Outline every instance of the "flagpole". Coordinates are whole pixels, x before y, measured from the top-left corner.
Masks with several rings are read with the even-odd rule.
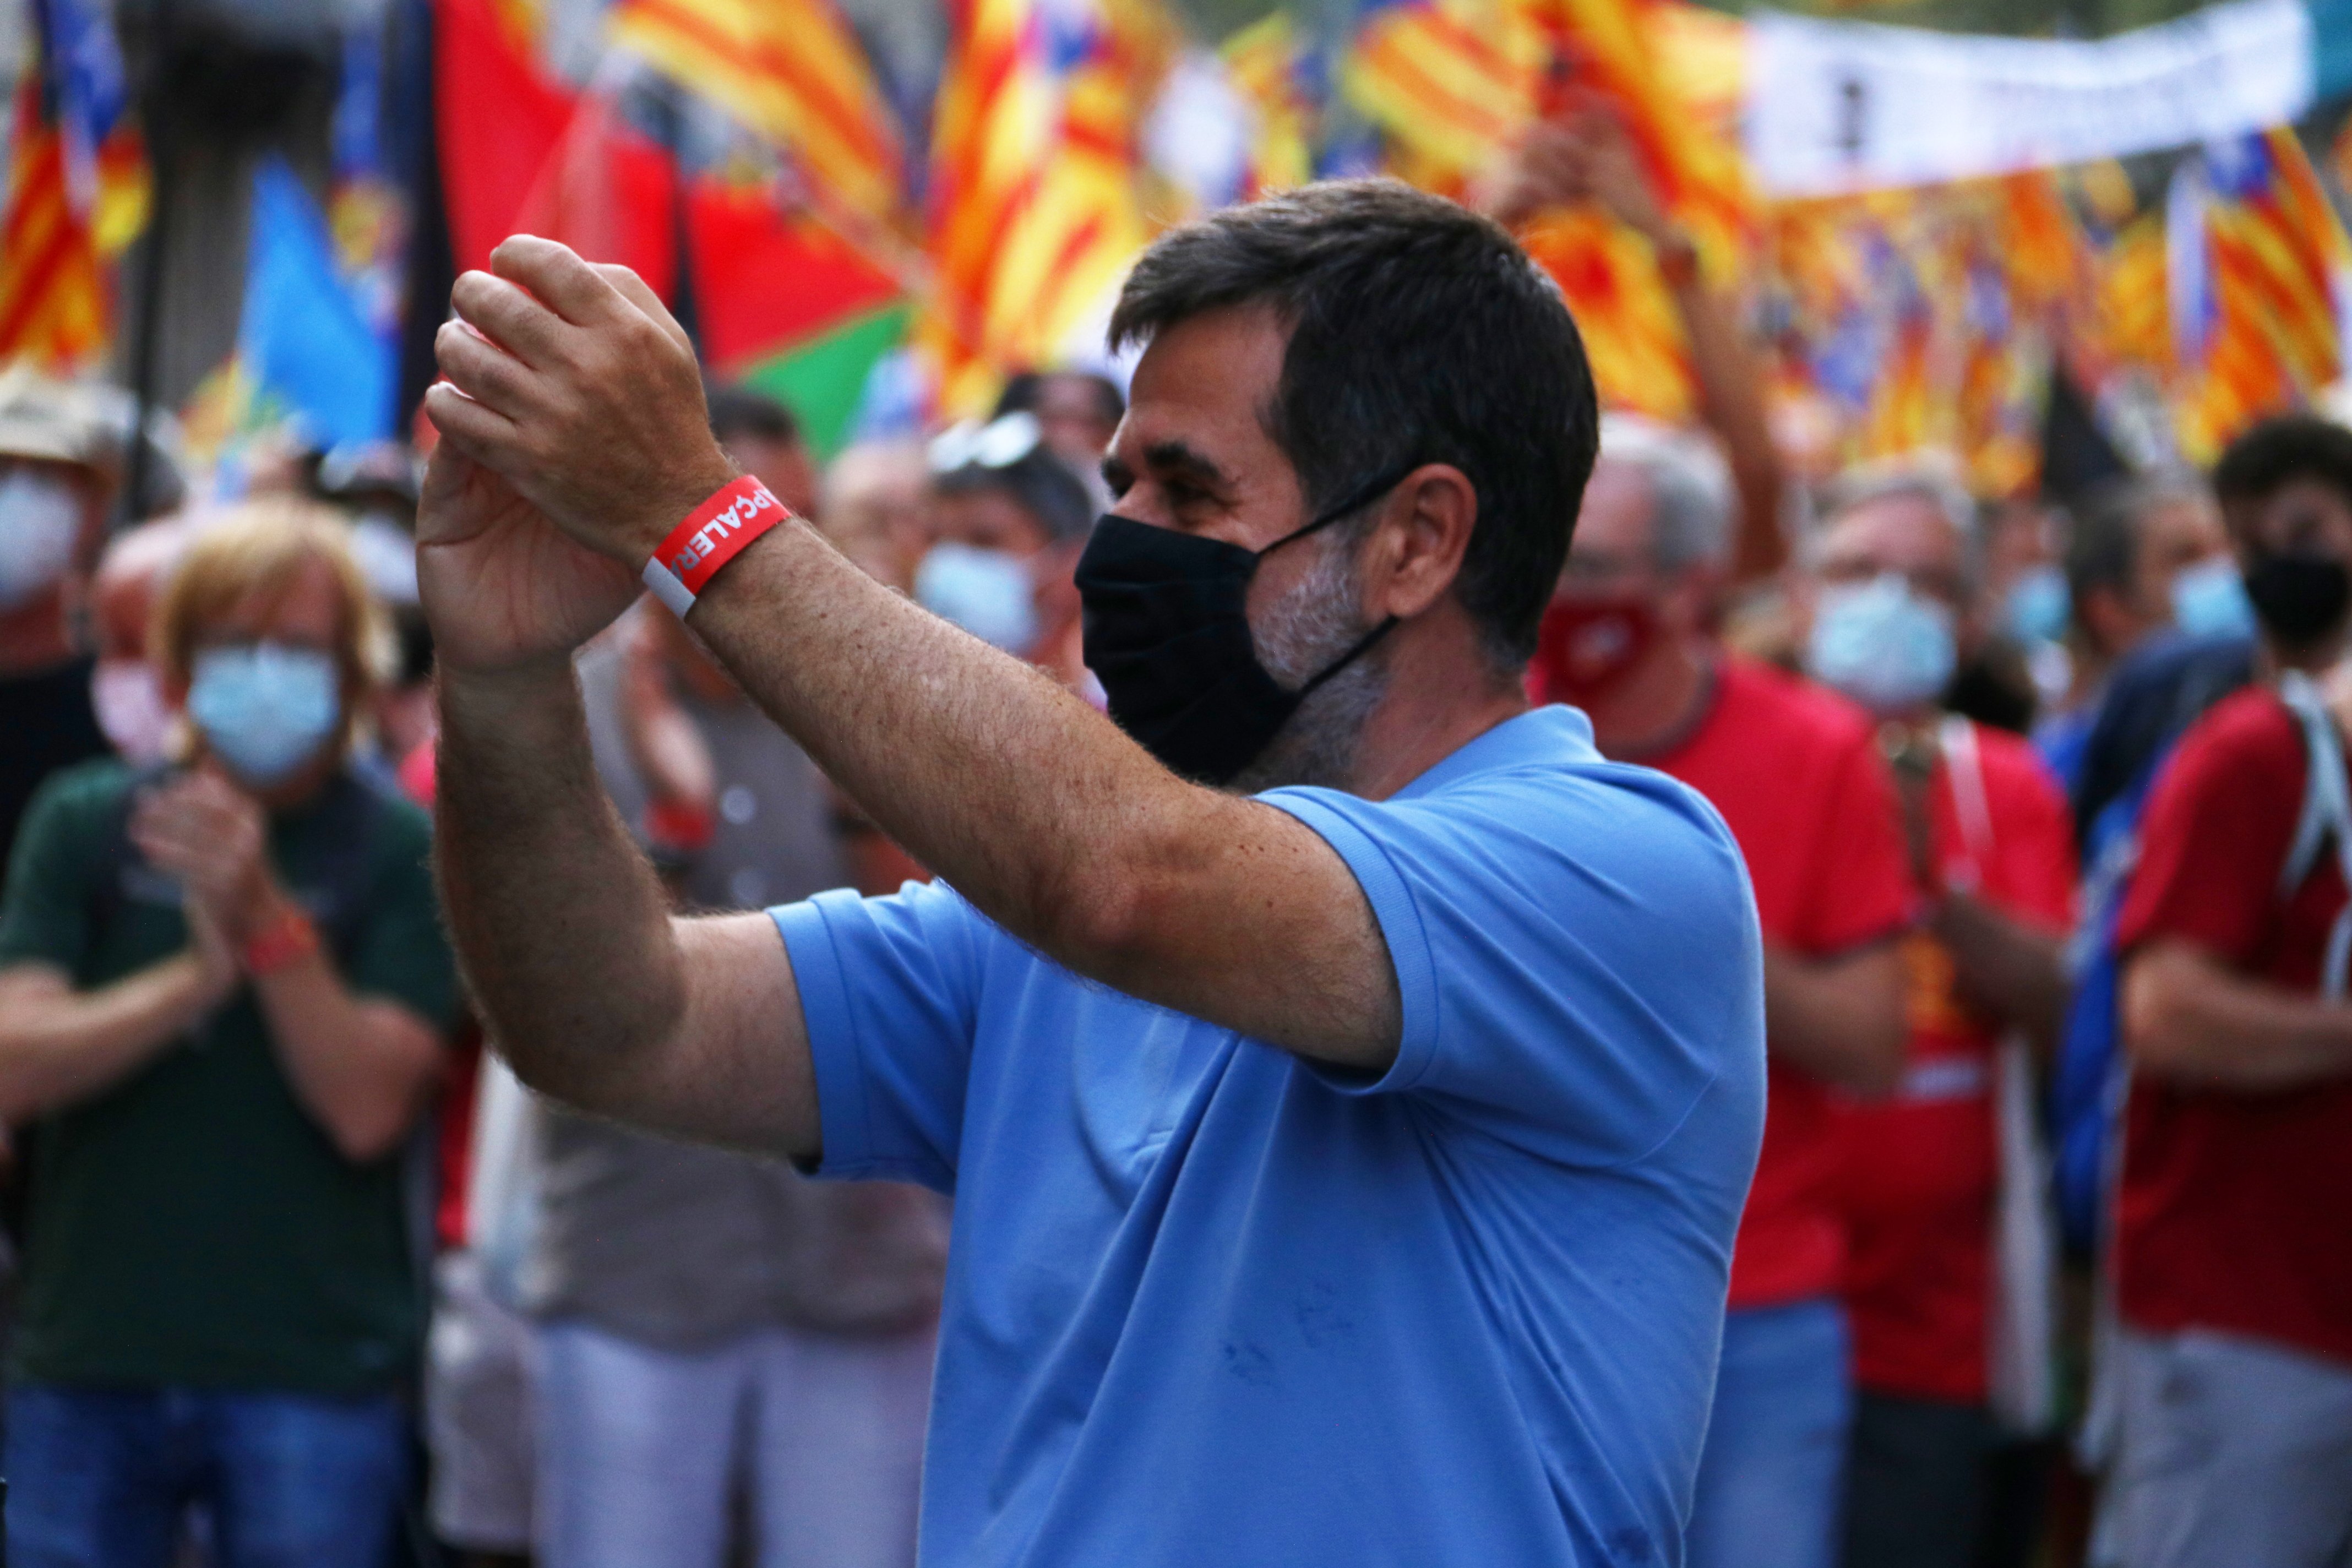
[[[133,522],[146,515],[151,466],[147,431],[155,394],[173,186],[165,173],[177,162],[175,139],[170,135],[164,106],[173,33],[174,0],[155,0],[148,63],[143,127],[150,163],[150,216],[140,282],[137,336],[133,346],[132,385],[134,406],[121,507],[121,521]]]

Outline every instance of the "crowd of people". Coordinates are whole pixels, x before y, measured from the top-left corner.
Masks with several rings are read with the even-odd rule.
[[[1600,753],[1696,790],[1739,846],[1760,929],[1769,1100],[1738,1236],[1682,1560],[1701,1568],[1958,1568],[2065,1561],[2126,1568],[2352,1563],[2352,892],[2343,658],[2352,621],[2352,430],[2297,414],[2245,433],[2210,474],[2152,473],[2076,507],[1974,498],[1932,454],[1810,480],[1782,460],[1729,309],[1691,268],[1668,268],[1701,381],[1703,428],[1610,417],[1527,672],[1528,699],[1580,709]],[[674,1142],[523,1089],[472,1019],[427,868],[436,776],[433,640],[418,604],[419,461],[402,447],[319,453],[113,531],[131,428],[98,390],[16,374],[0,387],[0,1087],[14,1221],[5,1445],[8,1557],[26,1565],[383,1563],[397,1548],[487,1563],[856,1565],[911,1563],[940,1311],[950,1268],[949,1202],[898,1181],[814,1182],[778,1157]],[[1126,394],[1103,374],[1052,370],[1013,377],[990,416],[817,459],[784,405],[745,386],[711,388],[708,423],[726,453],[870,576],[1093,702],[1080,559],[1134,472],[1108,465]],[[881,894],[929,875],[764,712],[686,624],[649,595],[577,658],[595,776],[679,910],[762,910],[840,887]],[[1608,202],[1668,255],[1685,249],[1604,127],[1530,145],[1484,196],[1503,220],[1568,200]]]

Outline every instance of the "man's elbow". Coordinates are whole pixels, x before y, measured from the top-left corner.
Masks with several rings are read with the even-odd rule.
[[[2178,952],[2157,949],[2136,953],[2127,961],[2118,988],[2119,1041],[2136,1069],[2161,1078],[2174,1079],[2196,1077],[2200,1063],[2189,969],[2197,961]]]
[[[321,1121],[331,1147],[343,1161],[353,1165],[367,1165],[389,1156],[402,1145],[415,1119],[412,1114],[388,1112],[368,1108],[331,1114]]]
[[[1149,960],[1163,896],[1159,879],[1125,861],[1078,865],[1038,889],[1032,907],[1037,943],[1052,957],[1078,973],[1113,983]]]

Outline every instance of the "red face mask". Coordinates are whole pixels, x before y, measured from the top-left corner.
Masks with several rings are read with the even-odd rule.
[[[1656,626],[1647,600],[1630,596],[1601,599],[1563,598],[1551,603],[1540,622],[1538,646],[1528,679],[1530,699],[1538,702],[1558,700],[1583,707],[1606,695],[1637,666],[1655,637]]]

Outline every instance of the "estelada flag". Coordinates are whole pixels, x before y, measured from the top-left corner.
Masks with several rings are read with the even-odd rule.
[[[712,101],[785,151],[798,167],[814,208],[846,232],[896,228],[904,217],[905,183],[904,153],[897,125],[857,39],[831,0],[623,0],[611,14],[612,36],[680,83]]]
[[[978,412],[1011,371],[1063,360],[1150,236],[1139,194],[1140,127],[1174,53],[1179,32],[1155,0],[960,0],[950,6],[951,52],[935,109],[929,196],[928,248],[933,272],[915,340],[937,368],[940,405],[951,413]]]
[[[34,5],[38,68],[26,75],[17,96],[6,211],[0,220],[0,361],[28,357],[55,369],[76,369],[102,351],[111,331],[111,298],[104,261],[128,243],[144,220],[148,186],[144,153],[124,114],[126,92],[121,61],[109,15],[84,0],[40,0]]]

